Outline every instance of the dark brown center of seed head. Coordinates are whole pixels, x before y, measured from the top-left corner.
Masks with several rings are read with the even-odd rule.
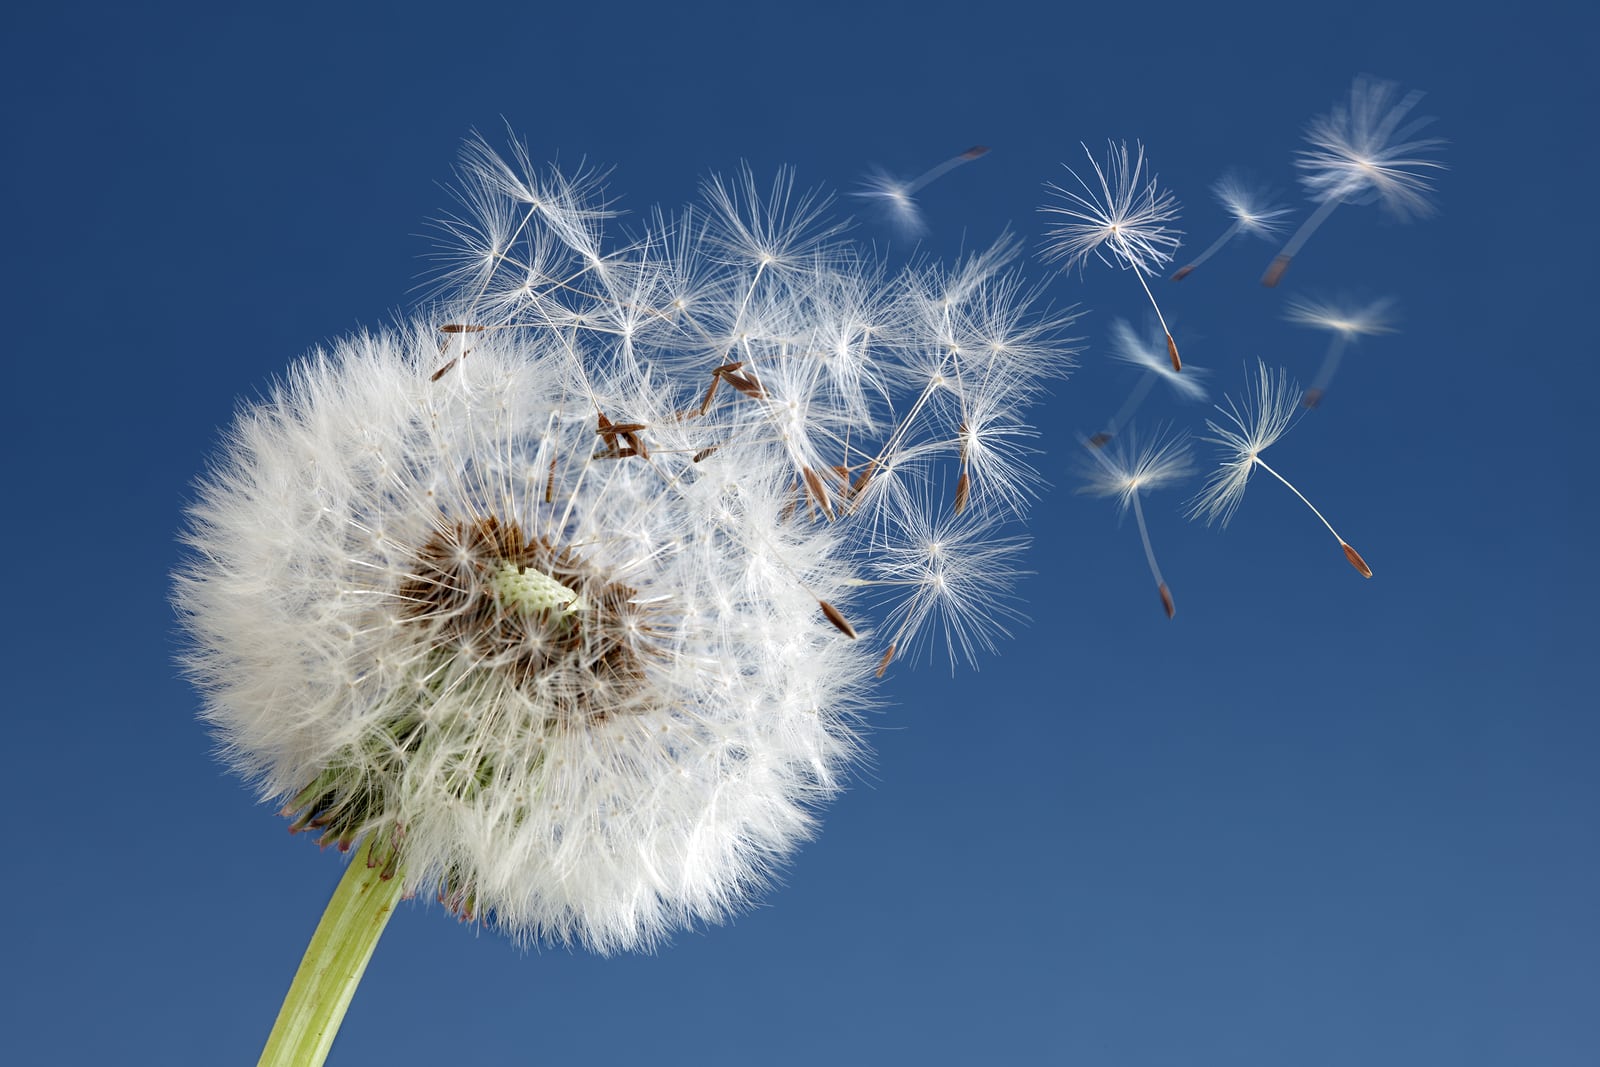
[[[588,673],[608,696],[598,707],[586,689],[577,696],[582,716],[591,722],[617,709],[618,684],[625,690],[643,681],[641,637],[649,632],[632,600],[636,590],[607,579],[570,550],[539,536],[529,538],[519,525],[491,516],[457,523],[434,534],[423,547],[400,593],[406,617],[433,628],[437,646],[473,656],[486,667],[507,672],[521,686],[556,666]],[[505,602],[497,577],[509,565],[521,572],[536,570],[577,595],[569,607],[530,611]]]

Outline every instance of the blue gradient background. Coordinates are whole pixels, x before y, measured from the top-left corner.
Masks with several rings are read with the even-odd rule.
[[[1366,583],[1289,493],[1258,480],[1226,532],[1182,520],[1183,489],[1149,497],[1152,532],[1180,612],[1163,619],[1130,522],[1073,491],[1074,434],[1096,430],[1133,382],[1103,355],[1108,322],[1145,313],[1132,277],[1100,267],[1050,282],[1053,301],[1086,304],[1084,365],[1039,411],[1050,491],[1035,513],[1024,631],[978,671],[895,667],[873,739],[877,755],[762,907],[647,958],[519,951],[419,903],[401,908],[379,948],[329,1063],[666,1064],[964,1063],[1579,1066],[1600,1062],[1600,879],[1594,653],[1593,301],[1593,26],[1525,2],[1492,19],[1418,3],[1216,5],[862,4],[613,4],[587,14],[540,5],[281,5],[233,15],[200,5],[34,7],[7,17],[5,87],[6,498],[11,680],[5,694],[2,1054],[12,1064],[253,1063],[341,862],[297,837],[216,764],[171,660],[178,643],[166,591],[188,488],[234,408],[311,346],[404,309],[427,268],[426,222],[453,206],[442,184],[468,131],[526,136],[537,158],[605,163],[626,208],[685,202],[708,171],[795,164],[802,184],[847,190],[872,163],[908,177],[976,141],[994,151],[924,190],[930,252],[946,257],[1011,227],[1037,248],[1043,183],[1107,138],[1143,138],[1197,251],[1226,224],[1205,189],[1226,166],[1250,167],[1299,202],[1290,163],[1303,127],[1365,71],[1421,89],[1448,145],[1437,219],[1399,227],[1372,209],[1340,209],[1274,292],[1255,284],[1274,248],[1241,241],[1161,298],[1187,359],[1234,393],[1257,356],[1310,380],[1325,340],[1280,319],[1287,296],[1358,292],[1398,299],[1403,331],[1352,350],[1327,398],[1271,454],[1376,568]],[[1207,409],[1154,397],[1140,415],[1198,427]]]

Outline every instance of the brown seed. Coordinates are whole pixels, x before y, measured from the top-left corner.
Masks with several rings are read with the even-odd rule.
[[[712,376],[710,385],[707,390],[697,413],[703,417],[708,411],[717,389],[721,381],[721,377],[714,372]]]
[[[1101,448],[1112,440],[1114,434],[1104,431],[1096,433],[1088,439],[1088,444],[1092,447],[1097,449]]]
[[[1273,261],[1262,277],[1261,284],[1269,288],[1276,287],[1289,267],[1291,260],[1290,256],[1280,254]]]
[[[989,146],[980,144],[971,147],[963,152],[960,158],[967,160],[975,159],[987,154],[990,150]]]
[[[443,325],[439,327],[440,332],[453,334],[483,332],[486,328],[484,325],[470,325],[453,323]]]
[[[458,360],[453,358],[436,371],[430,377],[430,381],[434,382],[438,381],[441,377],[454,367]]]
[[[957,484],[954,505],[955,514],[959,515],[963,513],[968,504],[970,489],[970,479],[967,469],[962,469]]]
[[[723,376],[729,384],[742,393],[753,398],[759,399],[764,397],[765,393],[758,380],[753,373],[746,374],[728,373]]]
[[[1187,277],[1195,268],[1191,265],[1186,265],[1178,270],[1171,276],[1170,280],[1175,282],[1180,281]]]
[[[853,627],[843,615],[836,608],[826,601],[818,600],[819,604],[823,613],[830,623],[851,639],[856,639],[857,635]]]
[[[1166,338],[1168,351],[1173,371],[1177,373],[1181,371],[1182,366],[1178,350],[1172,337],[1169,333]]]
[[[1161,600],[1167,616],[1170,620],[1175,614],[1175,604],[1166,583],[1162,582],[1158,587]]]
[[[1348,561],[1366,578],[1371,578],[1373,573],[1371,569],[1357,551],[1350,545],[1341,541],[1341,545]]]
[[[1318,407],[1323,395],[1323,390],[1319,388],[1312,388],[1307,390],[1303,398],[1303,405],[1309,409]]]
[[[556,470],[557,458],[553,454],[550,461],[544,498],[546,503],[552,503],[554,496]]]
[[[700,450],[693,454],[691,458],[691,463],[699,463],[719,450],[720,446],[710,446]]]
[[[810,468],[804,468],[802,474],[808,491],[830,520],[836,517],[824,486],[819,476]]]
[[[891,644],[881,659],[875,674],[878,679],[883,677],[895,653],[896,649],[895,645]]]

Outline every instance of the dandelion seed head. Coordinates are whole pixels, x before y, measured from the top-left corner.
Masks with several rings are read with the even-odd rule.
[[[1033,296],[1005,279],[1005,252],[980,254],[957,271],[943,326],[912,311],[936,271],[918,266],[893,277],[843,241],[820,196],[797,194],[787,173],[762,195],[750,174],[706,184],[707,208],[647,216],[645,230],[615,245],[593,183],[534,174],[524,151],[507,165],[473,145],[464,168],[470,217],[445,228],[469,249],[446,265],[447,289],[431,313],[396,331],[356,335],[303,359],[265,399],[242,409],[190,507],[175,598],[192,643],[184,661],[225,758],[295,823],[344,848],[368,838],[396,860],[408,892],[435,894],[453,911],[527,941],[579,944],[604,952],[653,947],[682,926],[718,921],[753,899],[809,833],[862,747],[856,721],[878,664],[941,629],[953,656],[992,647],[1016,565],[1002,505],[1031,483],[1022,452],[1003,443],[1031,432],[1021,413],[1060,358],[1048,355],[1063,318],[1022,308]],[[980,406],[1002,386],[1014,392],[1013,409],[969,432],[970,468],[984,477],[953,533],[933,514],[930,487],[955,483],[964,403]],[[946,342],[980,324],[1003,329],[1030,358],[956,356]]]

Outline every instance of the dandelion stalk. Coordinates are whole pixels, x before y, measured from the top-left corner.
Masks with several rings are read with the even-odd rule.
[[[294,364],[266,397],[242,409],[190,506],[174,597],[191,642],[183,664],[203,695],[203,714],[234,769],[280,805],[292,828],[358,854],[310,945],[261,1063],[320,1064],[396,898],[436,895],[448,913],[530,944],[581,946],[603,954],[658,948],[673,930],[721,921],[752,902],[804,839],[864,746],[856,721],[883,632],[911,652],[924,625],[943,624],[953,654],[1004,633],[995,604],[1016,574],[1014,537],[993,548],[999,512],[1029,486],[1033,470],[1006,438],[1032,433],[1018,412],[1072,353],[1057,332],[1071,317],[1037,312],[1009,266],[1015,246],[1003,241],[950,270],[928,266],[891,279],[863,252],[843,244],[819,197],[795,194],[787,171],[764,196],[749,173],[706,185],[704,212],[652,216],[649,231],[613,246],[593,173],[541,175],[475,144],[463,163],[465,217],[443,223],[452,245],[435,314],[340,340]],[[969,483],[956,536],[908,486],[930,484],[958,459]],[[904,344],[874,344],[870,324],[893,321]],[[929,382],[910,419],[896,419],[917,380]],[[856,475],[851,456],[885,456]]]
[[[259,1061],[259,1067],[317,1067],[325,1061],[344,1016],[381,935],[401,894],[402,880],[375,849],[375,839],[369,838],[351,862],[328,904],[303,957]]]
[[[1158,305],[1145,280],[1141,271],[1135,268],[1135,274],[1149,299],[1165,336],[1168,356],[1170,360],[1172,371],[1179,372],[1182,368],[1182,362],[1175,342]]]
[[[1170,280],[1175,281],[1181,281],[1228,243],[1240,230],[1242,223],[1237,221],[1232,224],[1209,246],[1198,256],[1173,274]]]
[[[1360,307],[1302,300],[1291,301],[1284,316],[1288,321],[1328,331],[1334,335],[1311,387],[1305,392],[1304,403],[1306,407],[1317,407],[1337,369],[1347,344],[1363,336],[1393,332],[1390,313],[1393,303],[1391,299],[1380,299]]]
[[[1089,440],[1091,447],[1101,447],[1112,439],[1130,416],[1136,411],[1155,383],[1157,377],[1153,372],[1142,375],[1121,407],[1107,423],[1105,429],[1094,434]]]
[[[1309,508],[1337,540],[1351,565],[1366,578],[1371,578],[1373,573],[1371,569],[1357,551],[1342,538],[1331,524],[1313,504],[1291,483],[1257,455],[1252,457],[1254,463],[1270,474],[1287,487]]]
[[[1264,272],[1261,283],[1265,287],[1272,288],[1277,286],[1288,269],[1294,257],[1316,229],[1344,202],[1342,198],[1335,197],[1323,201],[1294,234]]]
[[[1175,604],[1159,568],[1149,536],[1138,495],[1136,491],[1132,496],[1132,504],[1144,551],[1150,571],[1157,584],[1160,597],[1166,614],[1169,619],[1175,616]]]
[[[1303,402],[1307,408],[1318,406],[1340,363],[1347,340],[1345,335],[1335,335],[1331,342],[1316,376],[1307,391]]]
[[[1086,442],[1091,462],[1083,468],[1087,483],[1078,491],[1089,494],[1116,498],[1123,513],[1131,508],[1135,517],[1148,567],[1156,584],[1166,616],[1170,619],[1175,616],[1175,603],[1157,561],[1140,500],[1144,493],[1171,485],[1186,478],[1192,471],[1190,452],[1183,437],[1169,438],[1159,432],[1150,443],[1141,447],[1132,438],[1107,451],[1092,440]]]

